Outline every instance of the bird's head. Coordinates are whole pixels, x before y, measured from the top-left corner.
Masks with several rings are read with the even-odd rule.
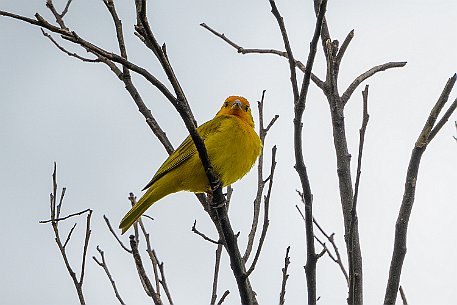
[[[224,102],[221,108],[215,116],[224,115],[232,115],[236,116],[254,128],[254,122],[252,117],[250,105],[248,101],[244,97],[238,96],[229,96]]]

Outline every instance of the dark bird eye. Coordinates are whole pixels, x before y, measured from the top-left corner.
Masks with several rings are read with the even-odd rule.
[[[224,107],[228,107],[229,103],[227,102],[225,102]]]
[[[249,106],[247,104],[245,107],[245,108],[246,113],[249,109]]]

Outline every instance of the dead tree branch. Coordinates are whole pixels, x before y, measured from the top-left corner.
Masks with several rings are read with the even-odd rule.
[[[213,279],[212,290],[210,305],[212,305],[216,304],[217,296],[217,291],[219,275],[220,266],[220,262],[222,251],[222,246],[220,243],[217,247],[215,254],[215,263]]]
[[[354,248],[358,246],[354,243],[354,230],[358,223],[357,208],[357,203],[361,172],[362,161],[364,142],[367,125],[369,120],[368,107],[368,85],[366,85],[364,91],[362,92],[363,100],[363,114],[362,125],[359,131],[359,143],[356,178],[354,189],[354,193],[351,214],[351,222],[349,234],[349,243],[352,249],[347,252],[351,255],[348,259],[350,272],[349,277],[349,299],[354,300],[359,292],[356,290],[363,286],[362,285],[361,275],[356,272],[356,268],[352,267],[356,264],[361,264],[361,257],[356,259],[353,254],[357,251]],[[357,262],[354,260],[360,260]]]
[[[240,46],[231,40],[224,34],[218,32],[209,26],[205,23],[201,23],[200,26],[201,26],[216,36],[220,38],[231,46],[236,49],[238,53],[243,54],[271,54],[280,56],[289,60],[289,56],[288,52],[281,51],[273,49],[256,49],[244,48]],[[324,82],[318,78],[315,74],[311,73],[311,79],[319,88],[324,89]],[[294,59],[294,65],[298,68],[303,72],[305,72],[305,65],[299,60]]]
[[[312,194],[309,180],[304,160],[302,148],[302,117],[305,109],[306,101],[311,75],[313,65],[317,49],[317,44],[321,31],[326,9],[327,1],[323,0],[319,5],[314,34],[310,44],[310,49],[305,69],[304,76],[301,88],[299,93],[295,69],[295,62],[283,20],[275,4],[274,0],[270,0],[270,4],[272,9],[272,13],[275,17],[280,28],[284,43],[289,59],[290,77],[294,99],[294,135],[295,167],[300,179],[303,191],[303,196],[305,203],[305,227],[307,250],[307,257],[305,269],[307,284],[308,304],[316,304],[316,270],[317,256],[315,252],[313,227],[312,220]]]
[[[65,217],[59,218],[60,212],[64,197],[65,191],[62,190],[59,203],[57,205],[57,187],[56,168],[56,164],[54,161],[54,168],[52,178],[53,189],[50,195],[50,220],[46,221],[40,221],[40,223],[44,223],[51,222],[54,233],[56,243],[63,259],[66,267],[75,287],[81,305],[86,304],[83,292],[83,284],[85,272],[87,252],[91,232],[90,225],[92,213],[92,209],[87,209],[83,211],[69,215]],[[86,223],[82,255],[81,269],[79,279],[71,266],[66,249],[68,243],[75,228],[76,224],[71,229],[64,243],[62,245],[62,240],[60,235],[59,226],[60,221],[62,221],[71,217],[83,214],[87,212]]]
[[[221,243],[217,241],[210,238],[203,233],[200,232],[196,227],[196,225],[197,221],[195,220],[193,225],[192,228],[192,232],[193,232],[201,237],[205,240],[215,244],[218,245]]]
[[[399,289],[399,291],[401,296],[402,302],[403,305],[408,305],[408,304],[405,293],[402,286],[400,284]]]
[[[323,247],[326,251],[328,255],[339,267],[345,278],[348,285],[349,287],[349,277],[343,262],[334,238],[335,233],[328,235],[319,224],[315,218],[313,218],[313,222],[319,230],[331,244],[334,252],[335,252],[335,256],[333,255],[326,245],[326,244],[318,240],[316,236],[315,237],[318,241]],[[296,207],[299,211],[301,213],[297,205]]]
[[[289,274],[287,273],[288,267],[290,263],[289,250],[290,252],[290,246],[288,246],[286,250],[286,252],[284,262],[284,266],[282,269],[282,281],[280,295],[279,301],[279,305],[283,305],[285,304],[286,284],[289,277]]]
[[[147,295],[153,299],[155,305],[161,305],[163,304],[160,297],[154,289],[147,275],[143,265],[141,257],[138,250],[138,244],[134,235],[130,235],[130,244],[132,253],[137,270],[142,284],[144,288]]]
[[[439,123],[446,117],[449,112],[449,116],[454,111],[457,106],[457,99],[451,104],[448,110],[439,122],[435,124],[441,111],[445,105],[449,98],[450,93],[457,79],[457,75],[455,73],[447,82],[438,100],[432,109],[430,114],[425,123],[423,128],[416,141],[412,151],[406,177],[405,186],[403,197],[395,228],[394,246],[389,273],[389,276],[384,300],[384,304],[395,304],[399,287],[401,273],[403,264],[407,249],[407,232],[409,221],[414,203],[417,180],[421,158],[427,147],[433,138],[440,130],[443,125]]]
[[[114,280],[110,272],[107,264],[105,258],[104,251],[99,248],[101,247],[97,246],[97,248],[96,248],[99,253],[101,257],[101,261],[97,259],[96,255],[92,257],[95,262],[101,267],[102,267],[109,280],[114,291],[116,297],[120,303],[120,304],[125,305],[124,301],[123,300],[120,295]]]
[[[272,146],[272,157],[270,173],[268,180],[269,184],[267,193],[264,197],[264,215],[262,231],[260,237],[258,246],[253,261],[251,265],[246,273],[246,277],[250,275],[254,270],[258,260],[259,259],[263,244],[264,243],[269,224],[269,207],[270,199],[273,183],[273,179],[276,166],[276,146]]]
[[[259,157],[258,163],[257,174],[257,191],[253,206],[253,217],[250,231],[248,237],[246,249],[243,258],[244,262],[247,262],[251,253],[254,241],[256,235],[261,206],[262,195],[264,190],[264,188],[269,179],[264,180],[263,176],[264,154],[264,149],[265,139],[269,130],[280,116],[276,115],[270,122],[266,128],[264,127],[263,104],[264,106],[265,89],[262,93],[261,99],[258,103],[259,119],[259,136],[262,144],[261,153]]]

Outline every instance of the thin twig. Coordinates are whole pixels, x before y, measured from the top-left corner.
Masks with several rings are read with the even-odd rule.
[[[84,244],[82,257],[81,270],[79,283],[82,286],[84,278],[85,271],[85,267],[89,242],[90,237],[91,233],[90,224],[92,214],[92,210],[90,210],[86,220],[86,226]]]
[[[354,36],[354,30],[351,30],[346,37],[341,46],[337,54],[336,58],[336,62],[338,66],[341,64],[341,61],[347,48],[352,40]]]
[[[313,217],[313,213],[312,209],[313,203],[313,197],[305,163],[303,153],[302,132],[303,126],[302,119],[305,108],[312,70],[317,50],[317,45],[323,26],[327,4],[327,0],[322,0],[318,8],[316,21],[313,36],[310,43],[310,48],[307,60],[305,71],[299,96],[294,101],[294,143],[295,167],[301,183],[305,208],[304,216],[305,220],[306,249],[307,254],[305,270],[307,289],[308,304],[312,305],[316,304],[316,272],[317,256],[315,252],[314,238]]]
[[[63,202],[64,194],[64,190],[62,190],[58,206],[56,208],[57,190],[57,183],[56,164],[54,161],[54,167],[52,177],[52,192],[50,195],[50,221],[44,221],[40,223],[44,223],[51,222],[55,238],[56,243],[63,259],[67,270],[72,280],[78,296],[81,305],[86,305],[83,290],[83,283],[85,271],[85,264],[88,246],[91,232],[90,227],[90,223],[92,212],[92,210],[88,209],[84,211],[61,218],[56,218],[60,213],[61,206]],[[81,270],[79,280],[71,265],[66,251],[66,247],[73,233],[75,226],[73,226],[63,244],[60,236],[59,227],[59,222],[70,217],[83,214],[88,211],[86,223],[86,229],[83,250],[82,257]]]
[[[350,274],[349,275],[349,299],[353,300],[357,290],[356,286],[357,287],[361,286],[361,276],[353,267],[355,263],[354,261],[355,259],[353,253],[355,252],[354,248],[356,247],[354,239],[354,231],[357,226],[358,222],[357,209],[359,186],[361,174],[361,170],[363,153],[364,142],[367,125],[369,120],[368,107],[368,91],[369,85],[366,85],[362,93],[363,99],[363,114],[362,125],[359,131],[359,144],[357,164],[356,181],[355,181],[353,201],[352,205],[351,214],[351,220],[349,234],[349,244],[351,248],[348,252],[349,256],[348,258]],[[361,257],[356,259],[358,259],[361,265]]]
[[[222,251],[222,244],[219,244],[216,250],[215,255],[215,260],[214,271],[212,289],[210,305],[214,305],[216,303],[217,297],[217,292],[219,273],[220,267],[220,263]]]
[[[192,227],[192,232],[193,232],[201,237],[205,240],[215,244],[218,245],[221,243],[219,242],[214,240],[208,237],[204,234],[197,230],[196,225],[197,220],[194,220],[194,223]]]
[[[169,291],[165,276],[164,265],[163,261],[162,263],[159,264],[159,268],[161,276],[160,284],[161,284],[164,289],[166,295],[169,303],[171,305],[173,305],[173,303],[170,291]]]
[[[279,305],[283,305],[285,304],[286,284],[289,277],[289,274],[287,273],[288,267],[290,263],[289,250],[290,252],[290,246],[288,246],[286,250],[286,252],[284,262],[284,266],[282,269],[282,281],[280,295],[279,301]]]
[[[52,13],[56,19],[56,21],[60,26],[63,29],[67,29],[63,20],[63,16],[67,13],[63,14],[59,14],[55,8],[53,4],[52,0],[47,0],[46,3],[46,5]],[[68,10],[67,6],[69,6],[68,2],[67,5],[65,9],[68,11]]]
[[[272,151],[272,157],[268,190],[266,196],[264,196],[264,217],[262,231],[260,237],[258,246],[252,263],[250,267],[246,273],[246,278],[254,271],[257,261],[258,261],[267,232],[269,224],[269,209],[270,197],[273,184],[273,178],[276,166],[276,146],[273,146]]]
[[[70,240],[72,234],[77,224],[78,223],[75,223],[69,232],[69,234],[68,234],[66,239],[63,245],[63,246],[65,249],[67,245]]]
[[[230,291],[228,290],[226,290],[223,294],[220,299],[217,303],[217,305],[221,305],[224,301],[227,296],[229,295]]]
[[[271,11],[275,18],[278,24],[286,51],[289,64],[290,74],[290,79],[292,87],[292,90],[294,98],[294,103],[298,103],[297,102],[299,98],[299,93],[297,80],[295,66],[296,66],[295,61],[290,44],[287,32],[285,26],[283,18],[280,14],[277,8],[276,4],[274,0],[269,0],[270,5],[271,7]]]
[[[70,3],[71,5],[72,0],[68,0],[66,5],[64,9],[60,15],[62,18],[65,16],[69,9]]]
[[[107,226],[109,230],[115,238],[119,244],[123,249],[129,253],[132,253],[130,249],[129,249],[125,246],[117,235],[113,228],[112,227],[109,220],[106,216],[107,215],[103,215],[103,217]]]
[[[346,104],[355,90],[363,81],[377,73],[388,69],[401,67],[405,66],[408,62],[390,62],[388,63],[382,64],[374,67],[368,70],[357,77],[348,87],[341,97],[342,103],[343,105]]]
[[[78,53],[71,53],[71,52],[67,50],[58,43],[57,42],[53,37],[42,29],[41,30],[43,35],[49,39],[58,49],[68,55],[68,56],[76,58],[84,62],[94,63],[98,63],[101,62],[100,58],[94,59],[86,58],[77,54]]]
[[[138,251],[138,245],[136,241],[136,237],[134,235],[130,235],[130,244],[135,264],[142,284],[144,288],[147,295],[151,297],[156,305],[161,305],[163,304],[160,298],[155,291],[145,271],[142,261],[141,257]]]
[[[243,54],[270,54],[277,55],[284,58],[289,59],[287,52],[271,49],[246,48],[240,46],[227,37],[224,33],[220,33],[215,30],[209,26],[205,23],[201,23],[200,26],[201,26],[216,36],[220,38],[237,50],[238,53]],[[324,82],[317,77],[316,75],[312,74],[311,79],[319,88],[324,89]],[[305,70],[305,66],[300,60],[294,59],[296,68],[297,66],[303,73]]]
[[[98,245],[96,248],[99,253],[101,257],[101,261],[100,261],[94,256],[92,257],[95,262],[101,267],[102,267],[109,280],[114,291],[116,297],[120,303],[120,304],[125,305],[125,304],[120,295],[114,280],[110,272],[107,264],[105,258],[104,252],[103,249],[102,251]]]
[[[170,305],[174,304],[172,300],[171,294],[168,287],[165,277],[164,267],[164,263],[159,261],[157,254],[151,245],[150,238],[150,234],[146,231],[145,227],[141,218],[138,221],[139,227],[140,227],[146,242],[146,252],[147,252],[153,267],[155,283],[156,283],[156,293],[159,299],[161,298],[160,291],[160,284],[164,290]],[[132,204],[136,204],[136,197],[131,193],[129,198],[132,202]],[[160,273],[160,280],[159,277],[159,271]]]
[[[457,97],[452,104],[450,106],[443,116],[439,121],[434,127],[430,133],[428,140],[429,142],[432,141],[432,140],[441,129],[448,120],[457,107]]]
[[[263,171],[264,149],[265,139],[269,130],[273,125],[279,117],[279,115],[275,115],[266,128],[264,126],[263,105],[264,105],[265,90],[263,90],[261,99],[258,103],[259,119],[259,136],[262,144],[261,153],[259,157],[258,163],[257,174],[257,191],[253,206],[253,217],[251,225],[251,229],[248,235],[248,239],[246,248],[245,252],[243,256],[243,261],[247,262],[251,253],[255,238],[256,235],[261,206],[261,201],[263,192],[265,185],[268,181],[268,179],[264,180],[263,177]]]
[[[91,213],[92,210],[89,208],[82,211],[76,213],[70,214],[66,216],[65,217],[52,219],[52,218],[48,220],[39,221],[39,223],[43,223],[56,222],[65,220],[72,217],[81,215],[87,212]]]
[[[328,235],[319,224],[315,218],[313,218],[313,222],[319,230],[326,238],[331,244],[336,256],[335,258],[324,243],[322,242],[315,236],[315,237],[322,246],[327,249],[327,253],[330,258],[338,265],[345,278],[347,284],[349,287],[349,277],[343,262],[340,255],[339,250],[334,239],[335,232],[329,235]],[[298,206],[296,206],[299,211]]]
[[[402,302],[403,305],[408,305],[408,304],[405,293],[404,292],[403,288],[400,284],[399,289],[399,291],[401,296]]]

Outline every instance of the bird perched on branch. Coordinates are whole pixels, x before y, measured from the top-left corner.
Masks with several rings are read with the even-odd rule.
[[[224,102],[221,108],[213,119],[198,127],[197,131],[202,138],[206,147],[210,161],[223,186],[230,185],[244,176],[252,167],[260,153],[262,145],[259,137],[254,130],[254,123],[249,102],[245,98],[238,96],[230,96]],[[151,205],[169,194],[181,191],[188,191],[196,193],[210,192],[210,188],[208,180],[197,150],[192,138],[188,136],[184,141],[166,160],[143,190],[147,189],[146,193],[140,199],[123,218],[119,226],[124,234]]]

